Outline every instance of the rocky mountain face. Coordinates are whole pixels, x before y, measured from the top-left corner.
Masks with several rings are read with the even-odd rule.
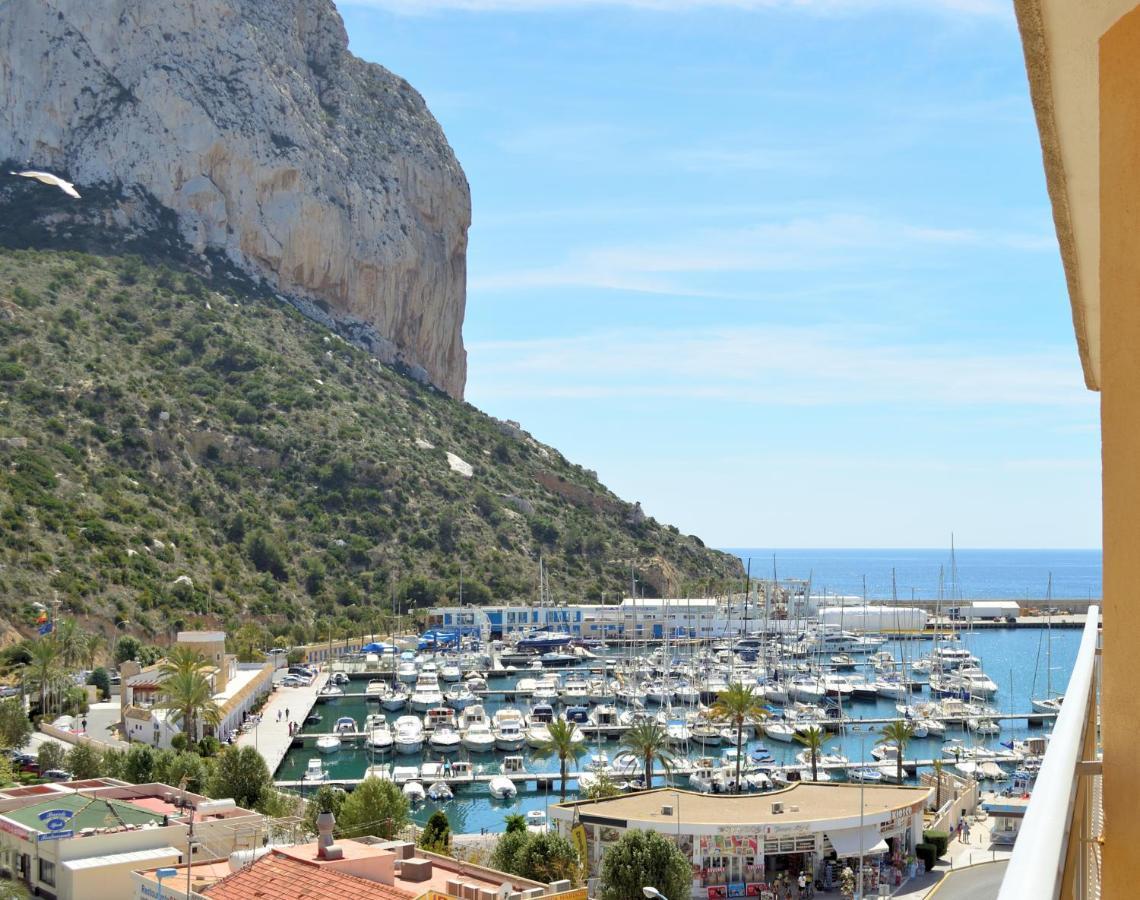
[[[197,253],[223,257],[298,306],[307,315],[335,328],[376,356],[461,399],[467,373],[461,332],[464,312],[466,235],[470,220],[470,192],[460,165],[421,96],[404,79],[348,53],[346,32],[331,0],[8,0],[0,13],[0,159],[65,175],[91,197],[113,197],[99,211],[107,227],[146,229],[154,227],[153,205],[170,212],[182,239]],[[74,201],[74,215],[80,215],[85,201]]]

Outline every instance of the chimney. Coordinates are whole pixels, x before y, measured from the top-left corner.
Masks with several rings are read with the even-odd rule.
[[[336,817],[330,812],[323,812],[318,815],[316,822],[318,830],[318,858],[326,860],[338,860],[344,858],[342,849],[334,845],[333,832]]]

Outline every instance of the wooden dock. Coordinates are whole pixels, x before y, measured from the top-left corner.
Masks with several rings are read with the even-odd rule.
[[[897,766],[893,760],[869,760],[863,761],[849,761],[845,763],[817,763],[817,771],[849,775],[852,770],[864,768],[882,772],[887,783],[898,783],[895,777]],[[481,773],[458,776],[437,775],[423,776],[401,780],[400,785],[414,780],[423,783],[445,782],[452,788],[475,784],[487,784],[501,773]],[[282,780],[274,782],[278,788],[297,791],[329,785],[351,789],[360,784],[365,778],[330,778],[323,782],[296,780]],[[555,772],[533,772],[513,773],[502,775],[521,787],[534,781],[536,790],[555,787],[561,780],[560,773]],[[751,763],[742,768],[742,775],[773,772],[802,771],[811,767],[799,764],[759,764]],[[666,774],[659,765],[656,769],[657,775],[666,775],[667,779],[689,775],[695,767],[692,761],[686,760],[680,765],[672,765]],[[912,778],[919,768],[931,768],[936,760],[932,758],[903,760],[903,773]],[[1016,767],[1019,761],[1011,756],[984,759],[980,762],[993,762],[1001,766]],[[638,773],[611,773],[610,777],[617,782],[636,777]],[[717,768],[731,773],[733,765],[718,759]],[[586,772],[569,771],[566,781],[576,781]],[[951,757],[941,757],[940,761],[947,766],[952,766],[957,762]]]
[[[859,726],[881,726],[907,720],[900,716],[890,717],[844,718],[829,719],[819,723],[825,730],[834,731],[855,729]],[[1027,721],[1029,726],[1042,726],[1056,717],[1056,713],[1027,712],[1023,713],[999,713],[983,717],[996,721]],[[620,738],[631,727],[621,725],[599,726],[578,722],[579,729],[588,737],[598,737],[608,739]],[[337,735],[346,740],[361,740],[367,737],[368,732],[355,731],[351,732],[303,732],[295,734],[292,739],[294,746],[303,746],[308,741],[314,741],[323,736]],[[965,724],[953,722],[945,717],[930,717],[952,727],[966,728]],[[430,735],[425,733],[424,738],[425,746]],[[761,724],[754,726],[758,731],[762,729]]]

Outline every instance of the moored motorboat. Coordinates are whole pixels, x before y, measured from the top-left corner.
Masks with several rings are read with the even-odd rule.
[[[781,720],[770,719],[764,722],[762,726],[765,735],[772,739],[786,743],[790,743],[794,740],[796,732],[795,728],[788,723]]]
[[[337,734],[326,734],[318,737],[316,741],[316,749],[321,753],[328,754],[340,750],[341,746],[341,737]]]
[[[402,754],[419,753],[423,748],[424,732],[422,723],[418,716],[406,715],[398,718],[394,726],[394,740],[396,751]]]
[[[408,781],[403,785],[402,790],[404,797],[413,805],[421,802],[425,799],[426,793],[422,784],[418,781]]]
[[[376,726],[369,730],[366,740],[366,744],[369,749],[376,753],[382,754],[390,752],[394,749],[394,737],[390,727],[386,722],[377,724]]]
[[[512,780],[503,775],[496,775],[491,778],[488,784],[488,789],[491,795],[496,799],[505,799],[512,798],[517,795],[517,788]]]
[[[309,759],[302,781],[308,783],[322,783],[328,780],[328,776],[319,757],[315,757]]]

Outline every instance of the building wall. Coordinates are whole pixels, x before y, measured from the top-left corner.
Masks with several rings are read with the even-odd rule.
[[[1103,803],[1107,829],[1103,861],[1103,897],[1136,896],[1135,848],[1140,845],[1140,819],[1135,802],[1140,793],[1140,692],[1135,691],[1134,636],[1140,625],[1140,607],[1135,598],[1140,573],[1140,421],[1140,197],[1140,10],[1132,9],[1100,38],[1100,327],[1104,596],[1102,673]]]
[[[69,871],[63,865],[58,868],[64,873],[62,879],[57,878],[58,896],[61,900],[121,900],[132,895],[133,887],[133,871],[141,866],[138,862],[122,863]],[[148,860],[142,865],[153,867],[178,864],[182,859],[182,854],[175,853],[166,858]]]

